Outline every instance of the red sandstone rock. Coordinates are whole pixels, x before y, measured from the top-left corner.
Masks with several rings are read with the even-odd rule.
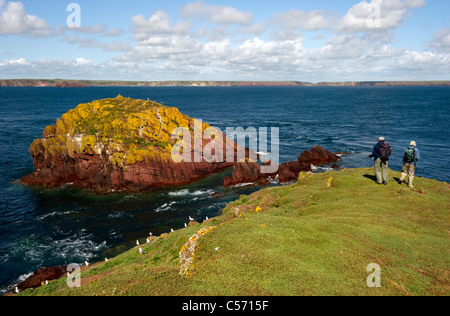
[[[322,164],[333,163],[339,161],[339,157],[335,154],[329,151],[322,148],[323,147],[314,146],[310,151],[306,151],[302,153],[298,159],[298,161],[307,164],[319,165]]]
[[[41,287],[42,282],[55,280],[60,278],[66,274],[67,266],[60,266],[62,267],[42,268],[40,269],[31,276],[17,286],[20,292],[26,289]]]
[[[319,147],[315,147],[301,154],[298,160],[281,164],[277,173],[269,174],[262,174],[260,165],[255,162],[236,162],[243,159],[239,154],[243,149],[246,158],[251,157],[249,149],[239,148],[235,142],[224,137],[220,142],[204,136],[209,125],[190,118],[180,113],[178,109],[166,107],[153,101],[135,100],[119,96],[113,99],[98,100],[87,104],[81,104],[58,119],[55,125],[46,127],[43,132],[43,138],[35,140],[29,148],[36,171],[20,179],[20,183],[50,187],[55,187],[70,183],[77,187],[88,188],[100,193],[127,190],[133,192],[141,192],[159,186],[175,186],[189,184],[234,166],[233,175],[224,179],[225,186],[251,182],[263,185],[268,184],[268,177],[276,178],[277,174],[282,183],[296,180],[300,171],[311,171],[311,164],[317,165],[335,162],[339,159],[336,155]],[[184,127],[182,138],[190,138],[191,146],[180,147],[191,152],[182,152],[183,158],[199,162],[175,162],[172,158],[176,142],[169,130]],[[206,158],[196,159],[195,151],[208,154],[208,150],[215,156],[221,157],[223,162],[207,162]],[[232,162],[227,162],[227,151],[231,151]],[[222,147],[223,152],[216,152]]]
[[[35,156],[34,158],[35,170],[32,174],[28,175],[21,179],[21,182],[32,185],[38,185],[48,187],[55,187],[69,183],[81,188],[89,188],[97,192],[102,192],[127,190],[131,192],[141,192],[159,186],[173,186],[189,184],[221,171],[234,165],[234,163],[206,163],[208,162],[194,163],[185,162],[177,163],[170,161],[157,160],[142,162],[127,166],[126,170],[117,166],[109,164],[107,159],[97,155],[79,155],[74,159],[70,159],[58,157],[52,160],[53,166],[47,166],[47,159],[41,160]]]
[[[270,176],[273,180],[278,174],[279,183],[285,183],[297,180],[300,172],[308,172],[312,171],[311,165],[318,165],[332,163],[339,161],[339,157],[331,152],[315,145],[311,150],[303,152],[300,156],[297,161],[290,162],[281,164],[278,169],[278,172],[271,174],[261,174],[261,166],[256,163],[244,162],[246,163],[239,163],[233,167],[233,172],[231,176],[224,178],[224,186],[231,186],[246,183],[254,183],[264,185],[268,183],[267,178]]]

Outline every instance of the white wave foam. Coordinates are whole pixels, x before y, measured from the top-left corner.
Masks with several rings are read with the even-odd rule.
[[[319,172],[319,173],[322,172],[333,171],[334,169],[330,167],[319,167],[312,165],[311,166],[312,171],[316,173]]]
[[[192,192],[192,195],[196,196],[207,195],[211,195],[215,193],[215,191],[211,189],[206,189],[208,190],[199,190]]]
[[[181,190],[173,192],[169,192],[168,195],[171,196],[184,196],[189,194],[189,190],[187,189],[183,189],[185,190]]]
[[[61,212],[54,211],[56,212],[49,213],[39,216],[38,216],[35,218],[39,221],[43,220],[48,217],[51,217],[61,215],[67,215],[75,212],[71,211]]]
[[[192,191],[188,189],[184,189],[182,190],[170,192],[167,194],[170,196],[178,197],[181,196],[194,196],[211,195],[215,193],[215,191],[211,189],[201,189],[193,191]]]
[[[43,240],[32,235],[19,241],[10,252],[10,258],[19,258],[27,263],[41,265],[43,264],[45,258],[59,258],[63,259],[70,258],[78,258],[82,261],[95,257],[99,251],[107,247],[107,242],[96,243],[93,239],[93,235],[87,233],[85,229],[84,229],[79,232],[66,238],[58,239],[54,239],[51,237],[47,237]]]
[[[167,211],[171,209],[172,205],[176,204],[176,203],[175,201],[168,203],[166,203],[164,204],[159,207],[154,211],[157,212],[157,213]]]
[[[249,186],[255,185],[255,183],[241,183],[243,184],[238,184],[230,187],[234,188],[237,188]]]

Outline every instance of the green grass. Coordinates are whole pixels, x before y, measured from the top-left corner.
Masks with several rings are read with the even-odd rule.
[[[148,255],[140,255],[137,247],[103,263],[82,270],[82,287],[74,289],[67,288],[65,277],[38,289],[25,291],[19,295],[211,295],[215,296],[244,295],[440,295],[449,295],[449,265],[448,212],[450,204],[450,188],[448,184],[417,177],[415,181],[416,190],[409,190],[406,185],[399,185],[393,180],[400,174],[390,171],[391,181],[387,186],[379,186],[374,182],[371,169],[353,169],[308,176],[289,186],[269,188],[241,198],[225,207],[222,215],[209,222],[177,231],[142,247]],[[216,225],[214,230],[201,238],[198,244],[191,278],[179,277],[180,264],[178,253],[187,240],[201,228]],[[381,288],[369,288],[366,283],[367,276],[366,267],[373,262],[381,266]],[[326,185],[333,176],[330,189]],[[255,213],[258,206],[262,210]]]

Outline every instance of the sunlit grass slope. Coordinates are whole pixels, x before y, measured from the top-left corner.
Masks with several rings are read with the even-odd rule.
[[[387,186],[375,184],[371,169],[352,169],[313,175],[301,174],[298,182],[288,186],[268,188],[230,203],[219,217],[157,238],[141,247],[147,254],[140,254],[137,247],[105,262],[82,268],[82,287],[68,288],[65,277],[39,289],[24,291],[21,295],[232,295],[449,295],[449,229],[450,189],[449,184],[422,178],[416,178],[414,191],[393,181],[400,174],[390,171],[391,181]],[[371,262],[381,266],[381,287],[369,288],[366,281],[370,273],[365,270]],[[187,265],[181,276],[180,253]],[[208,229],[198,234],[203,227]]]

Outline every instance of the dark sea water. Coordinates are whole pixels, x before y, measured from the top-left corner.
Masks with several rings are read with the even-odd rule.
[[[374,163],[368,157],[379,136],[385,136],[394,149],[390,167],[395,170],[401,170],[401,152],[414,139],[421,151],[423,161],[419,162],[417,175],[450,182],[450,87],[395,87],[359,88],[307,87],[160,87],[154,88],[122,87],[88,88],[0,88],[0,293],[6,291],[40,267],[99,261],[106,257],[112,257],[134,246],[137,238],[144,242],[149,232],[158,234],[182,227],[190,215],[201,222],[206,216],[212,217],[219,214],[226,204],[260,188],[256,186],[228,188],[222,186],[222,175],[213,176],[196,184],[184,187],[159,189],[145,194],[120,193],[100,196],[68,186],[56,189],[37,189],[12,183],[34,170],[28,148],[34,139],[42,137],[42,131],[48,125],[53,125],[61,115],[81,103],[122,95],[128,97],[154,100],[165,105],[178,107],[182,113],[204,121],[225,131],[225,127],[280,127],[280,161],[285,162],[297,159],[301,152],[316,144],[332,151],[349,152],[339,164],[343,167],[369,167]],[[212,193],[224,193],[218,196],[211,196]]]

